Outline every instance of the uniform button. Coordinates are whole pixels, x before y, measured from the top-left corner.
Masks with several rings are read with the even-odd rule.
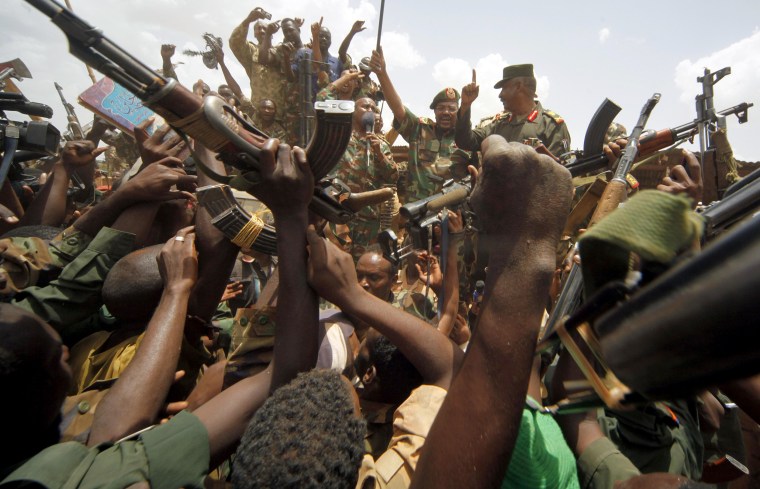
[[[248,319],[244,317],[239,320],[241,326],[246,326],[248,323]]]
[[[77,245],[79,241],[77,238],[73,237],[67,239],[67,244],[73,246]]]
[[[77,404],[77,409],[80,414],[84,414],[88,412],[90,409],[90,404],[88,401],[84,400]]]
[[[268,317],[266,316],[261,316],[260,318],[259,316],[258,323],[261,325],[266,325],[268,322]]]

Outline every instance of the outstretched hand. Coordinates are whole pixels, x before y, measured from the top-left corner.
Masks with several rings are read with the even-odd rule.
[[[703,184],[701,167],[695,155],[688,150],[682,150],[682,155],[683,159],[680,165],[673,166],[657,187],[658,190],[673,194],[684,193],[691,197],[695,206],[702,200]]]
[[[196,186],[197,177],[186,173],[182,168],[182,162],[175,158],[169,157],[150,165],[124,184],[117,192],[127,196],[133,201],[138,202],[171,200],[180,198],[195,200],[193,192]]]
[[[189,292],[197,281],[198,269],[197,252],[195,246],[195,238],[194,227],[190,226],[179,230],[176,235],[168,240],[157,257],[159,270],[164,283],[165,290],[172,292]]]
[[[107,146],[99,148],[91,141],[87,140],[81,140],[77,141],[70,141],[66,142],[61,154],[62,163],[69,169],[85,166],[92,163],[97,157],[108,149]]]
[[[363,31],[366,30],[366,26],[365,28],[364,25],[365,21],[361,20],[358,20],[353,23],[350,33],[355,34]]]
[[[146,166],[168,157],[176,157],[181,159],[187,148],[186,144],[177,133],[173,133],[170,137],[166,137],[172,129],[167,123],[155,130],[152,135],[149,135],[147,130],[154,122],[154,118],[148,118],[135,127],[134,134],[138,149],[140,153],[144,166]]]

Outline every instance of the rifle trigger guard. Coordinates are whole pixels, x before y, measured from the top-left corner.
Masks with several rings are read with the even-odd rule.
[[[242,126],[249,132],[268,138],[267,135],[250,124],[234,111],[235,110],[219,97],[213,96],[206,96],[203,102],[203,111],[206,119],[213,129],[225,137],[242,153],[247,154],[246,163],[251,165],[251,169],[258,169],[258,162],[260,155],[260,149],[256,146],[247,141],[238,134],[238,127]]]

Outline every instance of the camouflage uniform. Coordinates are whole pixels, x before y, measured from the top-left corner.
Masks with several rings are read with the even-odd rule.
[[[471,160],[471,153],[458,149],[454,141],[454,131],[447,132],[439,140],[436,134],[436,122],[428,118],[418,117],[406,107],[406,119],[402,125],[395,118],[392,125],[409,144],[409,156],[407,166],[407,186],[404,192],[399,192],[403,202],[413,202],[429,196],[440,191],[445,180],[452,178],[462,178],[467,175],[467,166]]]
[[[368,146],[360,134],[354,132],[343,156],[336,166],[334,174],[348,186],[352,192],[362,192],[379,189],[389,185],[396,185],[398,177],[398,169],[393,159],[390,146],[381,139],[381,150],[389,162],[379,161],[370,147],[369,152],[369,165],[367,154]],[[375,243],[380,229],[380,205],[363,207],[349,224],[352,245],[351,254],[358,259],[365,251],[368,246]]]
[[[268,135],[272,138],[276,138],[283,142],[287,142],[289,137],[288,133],[284,126],[275,120],[271,124],[267,125],[263,122],[257,117],[254,117],[253,120],[255,126],[262,131]]]
[[[502,136],[509,142],[518,142],[534,145],[539,141],[545,145],[554,156],[559,156],[567,152],[570,146],[570,135],[564,120],[557,114],[542,107],[540,102],[536,102],[536,108],[524,118],[518,118],[508,111],[497,114],[490,123],[481,128],[471,130],[470,111],[460,115],[456,124],[456,139],[461,143],[461,147],[471,150],[479,150],[483,140],[489,136],[494,134]]]
[[[287,79],[281,70],[282,62],[282,56],[280,47],[270,49],[269,53],[270,61],[269,66],[258,63],[259,47],[253,43],[246,41],[250,23],[245,21],[233,30],[229,40],[229,45],[234,55],[244,68],[250,80],[251,94],[251,103],[256,104],[263,99],[271,99],[277,105],[277,119],[283,120],[285,116],[286,98],[285,88],[287,84]]]
[[[380,91],[379,85],[367,76],[366,76],[360,80],[360,83],[358,93],[355,99],[364,98],[370,98],[376,100],[377,93]]]

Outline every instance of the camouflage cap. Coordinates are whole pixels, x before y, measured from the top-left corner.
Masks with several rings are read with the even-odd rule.
[[[625,127],[621,124],[614,122],[612,122],[608,128],[605,135],[605,144],[618,139],[627,137],[627,131]]]
[[[458,104],[460,99],[460,95],[458,91],[451,87],[447,87],[439,92],[434,98],[429,108],[434,110],[437,104],[441,102],[450,101],[454,101]]]
[[[510,79],[518,77],[534,77],[533,66],[532,64],[520,64],[516,65],[512,65],[508,66],[503,69],[503,78],[493,86],[497,89],[502,87],[504,83]]]

